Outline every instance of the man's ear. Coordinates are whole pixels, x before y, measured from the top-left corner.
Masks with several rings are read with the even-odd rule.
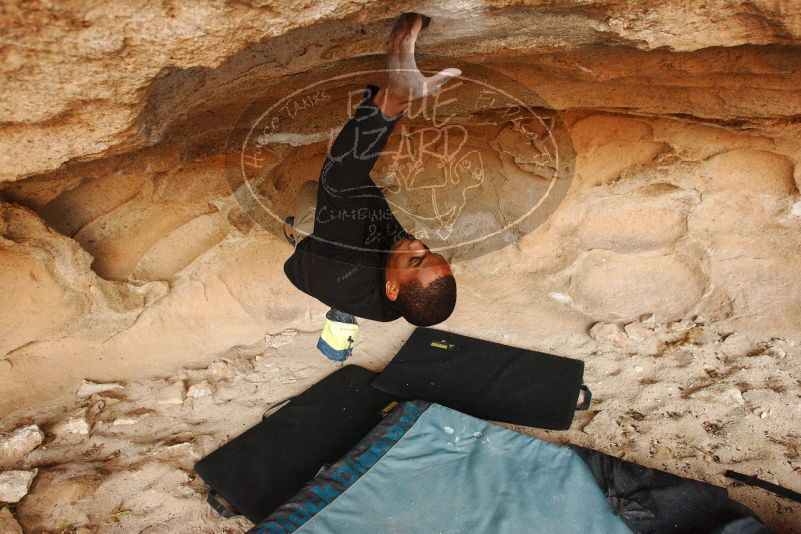
[[[388,299],[393,302],[397,300],[399,292],[399,286],[396,282],[389,280],[391,281],[386,281],[385,286],[385,291]]]

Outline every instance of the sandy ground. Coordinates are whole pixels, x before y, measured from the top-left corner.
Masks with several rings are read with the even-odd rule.
[[[303,390],[336,368],[315,350],[316,334],[287,332],[249,347],[239,347],[204,369],[187,369],[171,378],[126,383],[119,389],[81,398],[75,395],[34,411],[21,411],[4,418],[0,430],[8,432],[24,424],[37,423],[47,434],[45,441],[16,467],[40,469],[27,497],[13,511],[27,532],[76,533],[242,533],[251,525],[244,518],[222,519],[204,503],[206,487],[191,469],[197,460],[258,422],[267,407]],[[596,396],[590,411],[577,415],[571,431],[553,432],[522,429],[546,440],[579,444],[655,468],[729,487],[733,497],[751,507],[776,532],[801,532],[801,506],[758,489],[733,485],[721,475],[728,467],[801,491],[799,440],[801,433],[801,348],[783,340],[753,345],[746,340],[679,324],[679,333],[660,355],[648,355],[647,342],[627,348],[592,344],[580,357],[586,361],[585,379]],[[409,325],[368,323],[351,362],[378,370],[411,332]]]

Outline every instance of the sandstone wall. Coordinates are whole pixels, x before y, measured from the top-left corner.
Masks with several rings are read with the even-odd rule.
[[[290,247],[248,217],[247,208],[235,200],[226,173],[227,139],[241,114],[256,101],[268,106],[278,97],[333,72],[355,71],[377,64],[392,18],[413,3],[377,4],[328,3],[269,6],[196,2],[191,4],[95,7],[86,2],[63,7],[5,5],[3,106],[0,124],[0,210],[0,294],[0,414],[74,390],[81,379],[113,380],[204,364],[228,349],[288,329],[316,331],[325,308],[293,289],[280,272]],[[588,3],[485,4],[459,3],[439,8],[416,7],[436,18],[418,49],[494,69],[498,81],[509,78],[531,89],[531,104],[547,107],[566,128],[574,151],[574,176],[548,220],[503,249],[456,262],[460,293],[456,312],[444,327],[567,354],[587,355],[598,346],[588,332],[598,323],[618,325],[636,333],[638,325],[700,325],[724,337],[736,333],[758,340],[781,338],[801,340],[801,129],[801,11],[795,2],[607,2]],[[325,135],[342,123],[321,107],[315,121],[303,124],[291,142],[275,143],[274,171],[264,183],[290,191],[318,172],[325,153]],[[502,136],[503,120],[492,109],[482,110],[497,127],[470,130],[500,184],[525,178],[525,166],[507,154],[517,144]],[[501,186],[485,194],[499,196],[498,214],[515,208]]]
[[[3,5],[2,106],[0,110],[0,165],[4,181],[53,169],[65,162],[125,151],[148,143],[194,104],[202,106],[230,72],[214,70],[233,56],[245,50],[239,66],[262,66],[266,73],[288,74],[306,70],[311,66],[371,52],[382,52],[386,33],[396,12],[417,9],[438,18],[428,40],[433,48],[459,56],[503,50],[505,54],[524,54],[532,50],[566,50],[591,45],[624,45],[645,51],[665,47],[678,51],[745,45],[795,45],[801,37],[801,9],[793,0],[661,2],[609,0],[594,2],[510,2],[506,0],[452,2],[437,8],[409,1],[393,2],[391,10],[381,3],[367,4],[335,0],[311,3],[293,1],[228,3],[206,0],[192,3],[147,1],[141,4],[77,2],[62,4],[8,2]],[[148,100],[148,93],[164,87],[165,78],[173,78],[172,90],[190,98]],[[704,75],[711,65],[691,62],[686,68]],[[251,78],[251,84],[260,81],[241,70],[234,75]],[[767,70],[789,72],[773,64]]]

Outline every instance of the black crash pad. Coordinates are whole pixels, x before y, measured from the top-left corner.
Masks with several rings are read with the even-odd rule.
[[[256,523],[264,518],[303,487],[326,464],[333,463],[359,442],[382,418],[382,410],[392,403],[394,397],[369,386],[376,374],[356,365],[347,365],[292,399],[287,404],[255,426],[199,461],[195,466],[195,470],[211,489],[230,503],[234,510]]]
[[[384,371],[371,383],[374,387],[406,400],[420,399],[440,404],[479,418],[547,429],[563,430],[569,428],[573,419],[582,384],[584,365],[582,361],[505,345],[429,328],[417,328]]]

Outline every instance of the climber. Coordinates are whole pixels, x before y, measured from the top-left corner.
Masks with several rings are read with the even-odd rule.
[[[446,69],[426,79],[418,69],[414,59],[415,42],[418,34],[431,20],[418,14],[404,13],[396,22],[390,35],[388,58],[388,79],[384,89],[368,84],[363,99],[330,148],[318,182],[310,181],[301,186],[294,216],[285,221],[284,234],[296,250],[284,265],[285,274],[296,287],[331,307],[317,347],[331,360],[341,361],[350,356],[358,328],[356,317],[385,322],[402,317],[414,325],[428,326],[447,320],[456,305],[456,283],[448,262],[406,231],[395,218],[381,192],[369,175],[391,132],[411,102],[436,93],[445,82],[461,74],[459,69]]]

